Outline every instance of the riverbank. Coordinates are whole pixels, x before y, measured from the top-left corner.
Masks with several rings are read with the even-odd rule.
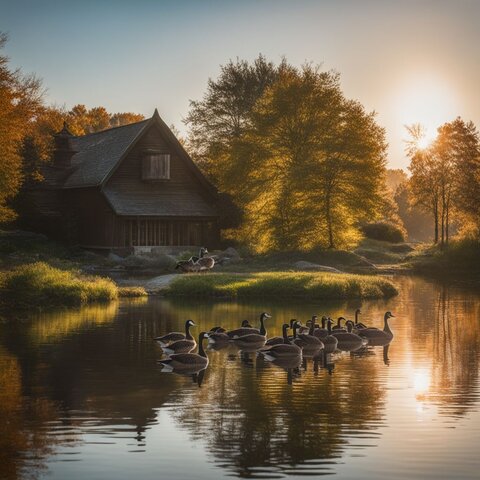
[[[55,306],[76,306],[93,302],[110,301],[122,296],[129,297],[147,295],[142,287],[120,287],[110,278],[83,275],[79,270],[71,268],[65,269],[56,268],[44,262],[37,262],[18,266],[7,271],[0,272],[0,286],[1,308],[29,309],[47,308]]]

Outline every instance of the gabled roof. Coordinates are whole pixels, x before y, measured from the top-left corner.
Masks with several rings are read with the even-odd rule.
[[[99,132],[79,137],[76,137],[71,140],[73,149],[78,152],[72,158],[72,172],[68,177],[64,183],[64,187],[69,188],[74,188],[96,186],[101,185],[107,178],[112,170],[121,160],[139,135],[151,120],[145,120],[140,122],[113,128]]]
[[[103,186],[130,150],[136,143],[149,126],[156,124],[167,141],[192,171],[197,178],[212,194],[216,195],[217,189],[208,181],[195,164],[171,130],[159,116],[156,108],[153,116],[149,119],[134,123],[71,139],[73,150],[78,152],[72,156],[72,171],[63,184],[63,188],[80,188],[98,186]]]

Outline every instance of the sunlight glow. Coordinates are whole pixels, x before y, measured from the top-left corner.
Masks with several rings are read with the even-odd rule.
[[[429,74],[427,75],[417,75],[406,78],[398,84],[395,90],[395,107],[396,115],[402,126],[419,123],[425,127],[427,134],[421,145],[419,143],[419,148],[426,148],[432,141],[435,137],[437,128],[442,124],[455,118],[459,110],[459,105],[453,88],[449,86],[443,78]]]
[[[429,372],[425,369],[421,369],[414,372],[414,382],[413,386],[417,400],[422,400],[427,393],[430,387],[431,381],[431,377]]]
[[[436,137],[436,132],[429,129],[425,129],[425,135],[416,142],[419,149],[425,149],[429,147],[434,141]]]

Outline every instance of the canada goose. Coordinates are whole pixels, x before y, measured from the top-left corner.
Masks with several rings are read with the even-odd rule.
[[[171,343],[180,340],[184,340],[189,334],[189,339],[193,339],[189,333],[189,328],[195,325],[192,320],[187,320],[185,323],[185,334],[180,332],[171,332],[163,336],[157,337],[154,340],[158,342],[161,347],[164,347]]]
[[[198,353],[179,353],[171,355],[169,359],[160,360],[159,363],[162,364],[164,372],[171,372],[175,370],[180,371],[184,370],[191,371],[197,371],[205,369],[208,365],[209,361],[207,356],[203,347],[203,339],[207,336],[206,332],[201,332],[199,336],[198,345]]]
[[[195,267],[196,260],[194,260],[199,258],[197,257],[191,257],[190,259],[177,262],[177,263],[175,267],[176,271],[178,269],[184,272],[185,273],[194,272],[196,269],[196,265]]]
[[[313,320],[310,324],[309,334],[298,334],[296,330],[297,324],[294,324],[294,341],[293,339],[294,344],[300,347],[305,349],[307,348],[311,350],[319,350],[324,347],[323,342],[317,337],[313,335],[315,328],[315,323]]]
[[[348,351],[353,351],[357,350],[363,346],[363,339],[358,335],[352,332],[354,323],[350,319],[346,323],[347,327],[347,331],[342,331],[332,332],[332,336],[336,337],[338,342],[337,347],[339,350]]]
[[[389,318],[394,318],[394,315],[389,311],[387,311],[384,316],[384,326],[383,331],[375,328],[369,328],[363,329],[358,331],[358,334],[362,337],[367,339],[370,346],[384,346],[391,342],[393,338],[393,333],[390,328],[388,321]]]
[[[264,320],[272,317],[267,313],[263,311],[260,317],[260,329],[252,328],[249,324],[247,320],[242,321],[242,328],[227,332],[230,338],[233,339],[247,335],[254,334],[259,334],[266,337],[266,330],[264,324]],[[247,324],[249,326],[243,326]]]
[[[195,340],[190,333],[190,327],[195,326],[195,323],[191,320],[187,320],[186,325],[186,329],[185,338],[171,343],[165,346],[161,347],[165,354],[169,355],[183,353],[188,353],[196,347],[196,343]]]
[[[301,356],[302,352],[301,347],[290,343],[287,333],[289,326],[288,324],[283,324],[282,328],[283,336],[283,343],[281,344],[271,345],[267,347],[262,349],[259,353],[263,355],[265,359],[269,361],[273,361],[280,358],[290,357]]]
[[[240,349],[251,346],[252,348],[257,345],[261,346],[265,345],[267,332],[264,324],[264,320],[271,317],[268,313],[264,312],[260,315],[260,325],[261,325],[259,333],[252,333],[238,337],[238,336],[232,338],[234,342]]]
[[[207,248],[203,247],[200,250],[199,257],[195,264],[198,268],[199,271],[205,271],[209,270],[213,268],[215,264],[215,259],[211,257],[207,257],[204,255],[208,253],[208,252]]]
[[[248,334],[255,333],[260,333],[260,330],[251,326],[248,320],[243,320],[240,328],[236,329],[226,332],[230,339],[232,339],[236,337],[240,337]]]
[[[328,335],[326,337],[322,338],[322,341],[324,345],[324,353],[327,354],[333,353],[337,349],[338,341],[336,337],[332,335],[332,322],[331,318],[327,318],[327,331]]]
[[[367,326],[361,322],[358,321],[358,317],[361,313],[361,311],[360,309],[356,309],[355,314],[355,321],[354,328],[358,330],[358,329],[362,329],[367,328]]]
[[[225,343],[229,342],[230,338],[226,332],[227,331],[223,328],[218,326],[219,327],[214,327],[208,332],[206,336],[208,339],[208,343],[210,344],[221,343]]]
[[[322,316],[321,323],[321,327],[315,329],[313,334],[321,340],[325,338],[329,335],[328,330],[326,327],[327,318],[326,316]]]
[[[342,321],[346,321],[346,319],[342,316],[337,318],[337,325],[333,326],[332,329],[333,331],[338,330],[347,332],[346,328],[343,327],[341,323]]]

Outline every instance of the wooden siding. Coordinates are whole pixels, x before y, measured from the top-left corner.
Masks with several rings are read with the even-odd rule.
[[[214,208],[214,200],[211,195],[186,163],[162,137],[157,125],[152,125],[144,134],[136,145],[126,156],[106,184],[105,189],[109,191],[118,192],[119,196],[136,194],[147,201],[167,204],[172,202],[181,203],[182,211],[188,212],[189,207],[193,213],[198,211],[199,199]],[[170,179],[157,182],[150,182],[142,180],[142,162],[148,152],[152,150],[160,154],[170,154]]]

